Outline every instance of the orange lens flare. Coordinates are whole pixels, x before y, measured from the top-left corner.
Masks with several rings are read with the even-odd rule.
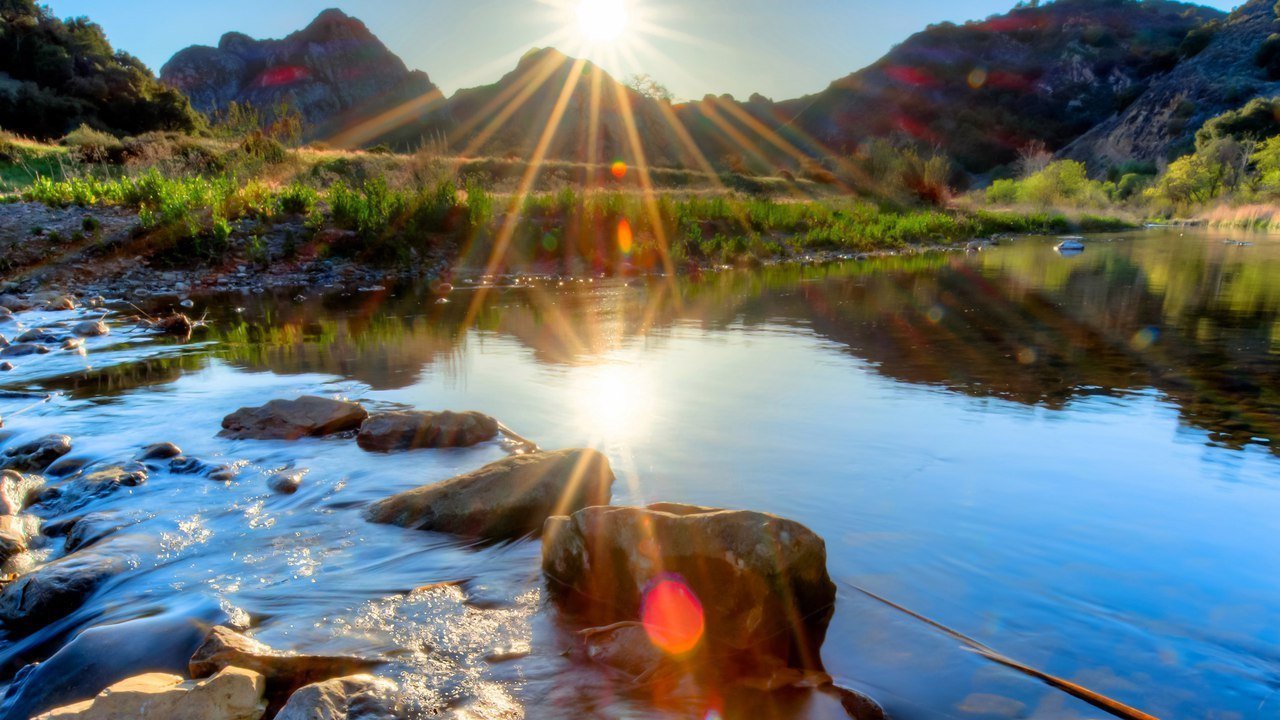
[[[705,620],[702,606],[696,595],[682,579],[669,577],[653,584],[645,594],[642,609],[642,623],[651,642],[658,648],[671,655],[683,655],[694,649],[702,639],[705,629]]]
[[[611,173],[615,179],[620,181],[624,179],[628,172],[628,165],[623,161],[620,160],[613,163],[611,167]]]
[[[617,240],[618,246],[621,252],[626,255],[630,254],[633,248],[633,233],[632,228],[628,220],[624,218],[619,222],[617,230]]]

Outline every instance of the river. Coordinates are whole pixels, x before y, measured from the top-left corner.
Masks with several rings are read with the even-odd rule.
[[[24,640],[0,638],[3,680],[23,663],[43,659],[81,629],[159,614],[234,615],[253,621],[255,637],[281,649],[378,655],[422,707],[453,708],[465,717],[711,717],[694,707],[660,707],[599,671],[566,660],[540,577],[536,541],[476,546],[445,536],[365,523],[359,511],[373,500],[473,469],[506,455],[501,446],[371,456],[342,438],[282,443],[217,438],[221,417],[240,407],[303,394],[346,396],[369,406],[484,411],[547,448],[593,446],[607,453],[618,475],[614,504],[672,501],[765,511],[803,522],[825,539],[840,597],[822,654],[837,683],[872,695],[896,718],[1101,718],[1101,711],[965,649],[955,640],[856,591],[864,587],[1027,663],[1164,718],[1272,718],[1280,711],[1280,457],[1280,239],[1203,231],[1150,230],[1088,238],[1084,253],[1064,258],[1047,238],[1021,238],[978,252],[892,256],[847,263],[705,273],[701,277],[463,282],[443,304],[420,288],[195,298],[209,326],[185,343],[130,331],[121,305],[110,336],[90,340],[85,355],[61,352],[26,359],[0,378],[0,390],[54,394],[49,402],[0,397],[4,445],[55,432],[73,437],[72,457],[92,463],[121,463],[150,442],[173,441],[189,455],[239,469],[229,484],[157,471],[142,485],[42,514],[45,522],[89,511],[118,513],[145,544],[142,561],[64,622]],[[299,493],[280,496],[267,489],[267,474],[284,468],[305,473]],[[411,588],[460,579],[463,587],[406,596]],[[32,328],[70,315],[38,312],[18,316]],[[61,544],[50,541],[33,558],[57,557]]]

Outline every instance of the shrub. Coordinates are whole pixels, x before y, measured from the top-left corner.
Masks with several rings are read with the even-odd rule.
[[[62,138],[61,144],[71,149],[73,156],[80,161],[88,163],[113,163],[118,164],[123,161],[124,144],[120,139],[108,133],[97,130],[83,124]]]
[[[1280,34],[1272,33],[1260,46],[1254,57],[1254,63],[1263,70],[1269,80],[1280,80]]]

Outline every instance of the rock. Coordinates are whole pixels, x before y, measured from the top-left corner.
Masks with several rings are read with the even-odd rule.
[[[62,350],[79,350],[83,348],[84,342],[83,338],[66,338],[60,346]]]
[[[396,495],[378,502],[367,511],[367,518],[374,522],[489,539],[507,539],[538,532],[548,517],[594,505],[608,504],[614,477],[607,458],[595,450],[580,449],[533,453],[510,457],[461,476]]]
[[[13,313],[26,311],[31,309],[31,303],[26,300],[14,295],[5,294],[7,295],[0,295],[0,306]]]
[[[236,467],[229,465],[214,465],[199,459],[184,456],[180,456],[171,459],[169,463],[170,472],[183,475],[202,475],[210,480],[226,482],[234,479],[237,473]]]
[[[271,475],[268,481],[268,487],[274,492],[281,494],[295,494],[300,488],[304,475],[302,472],[280,472]]]
[[[589,507],[571,515],[549,518],[543,531],[543,570],[562,605],[599,625],[641,620],[645,594],[684,586],[700,606],[706,630],[698,644],[735,667],[782,665],[807,670],[821,670],[820,649],[834,608],[835,587],[827,573],[824,540],[797,522],[756,512],[720,510],[675,504],[662,504],[641,508]]]
[[[50,352],[49,348],[42,345],[30,343],[16,343],[8,346],[0,350],[0,357],[19,357],[37,354],[46,354]]]
[[[69,554],[91,546],[114,534],[124,528],[136,524],[136,520],[124,516],[117,512],[107,511],[89,513],[78,518],[66,530],[65,551]],[[45,531],[51,535],[50,531]]]
[[[167,612],[157,616],[100,626],[84,630],[45,661],[22,668],[10,685],[0,705],[0,720],[24,720],[54,708],[91,699],[107,687],[124,679],[147,672],[185,674],[189,658],[202,641],[210,624],[226,617],[214,601],[200,601],[193,606],[183,602],[181,610]]]
[[[192,320],[184,314],[176,313],[158,320],[153,324],[154,329],[163,334],[185,338],[189,338],[191,335],[195,326]]]
[[[43,484],[38,478],[24,476],[17,472],[10,470],[2,470],[0,474],[0,516],[9,515],[17,515],[29,505],[34,497],[38,494]]]
[[[105,582],[128,569],[135,545],[129,542],[130,538],[117,536],[88,549],[43,565],[0,589],[0,624],[6,627],[11,634],[26,635],[72,613]]]
[[[280,439],[293,440],[305,437],[323,436],[357,429],[369,415],[359,404],[312,396],[305,396],[295,400],[274,400],[261,407],[242,408],[223,419],[221,436],[236,439]]]
[[[64,435],[49,435],[7,450],[0,457],[0,467],[25,472],[41,472],[71,450],[71,439]]]
[[[83,337],[94,337],[109,335],[110,330],[106,323],[101,320],[82,321],[72,327],[72,332],[76,335]]]
[[[93,463],[92,457],[81,457],[63,456],[49,466],[44,470],[43,474],[50,477],[67,477],[81,472],[87,467]]]
[[[0,334],[0,348],[8,347],[10,343],[4,335]]]
[[[42,343],[51,344],[60,341],[60,336],[45,328],[27,330],[15,338],[15,343]]]
[[[28,549],[28,536],[25,521],[18,515],[0,515],[0,567],[13,557],[24,552]]]
[[[7,307],[0,306],[0,323],[12,321],[13,316],[13,312]]]
[[[219,626],[212,629],[202,644],[191,657],[187,672],[194,678],[207,677],[229,667],[247,668],[261,674],[266,679],[266,696],[273,706],[281,705],[297,690],[306,685],[348,675],[363,673],[382,665],[381,661],[354,657],[301,655],[279,652],[264,644],[226,627]]]
[[[65,295],[61,295],[45,301],[44,309],[51,311],[70,311],[75,309],[77,305],[75,301],[72,297]]]
[[[164,442],[150,445],[144,448],[138,456],[138,460],[142,461],[153,460],[166,460],[178,457],[182,455],[181,449],[173,443]]]
[[[662,650],[649,640],[648,635],[640,622],[622,623],[595,631],[586,631],[584,637],[587,655],[593,661],[620,671],[633,678],[637,678],[661,664],[666,658]]]
[[[494,438],[498,432],[498,422],[491,417],[475,412],[389,412],[372,415],[361,425],[357,439],[359,446],[367,451],[386,452],[425,448],[468,447]]]
[[[406,717],[404,709],[396,698],[399,692],[398,686],[392,681],[367,675],[353,675],[308,685],[294,692],[275,720],[397,720]]]
[[[0,372],[8,372],[14,370],[15,366],[11,363],[6,361],[7,362],[0,362]]]
[[[214,677],[199,681],[184,681],[181,676],[163,673],[148,673],[123,680],[109,687],[92,700],[81,702],[39,715],[35,720],[217,720],[260,720],[266,711],[263,695],[265,685],[261,675],[241,668],[227,668]]]

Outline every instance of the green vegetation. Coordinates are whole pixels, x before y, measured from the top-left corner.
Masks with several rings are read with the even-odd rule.
[[[189,131],[199,128],[204,122],[181,93],[161,84],[141,62],[126,53],[114,51],[99,26],[81,17],[63,22],[32,0],[0,0],[0,67],[5,69],[0,85],[0,128],[34,138],[53,139],[82,125],[120,135],[160,130]]]

